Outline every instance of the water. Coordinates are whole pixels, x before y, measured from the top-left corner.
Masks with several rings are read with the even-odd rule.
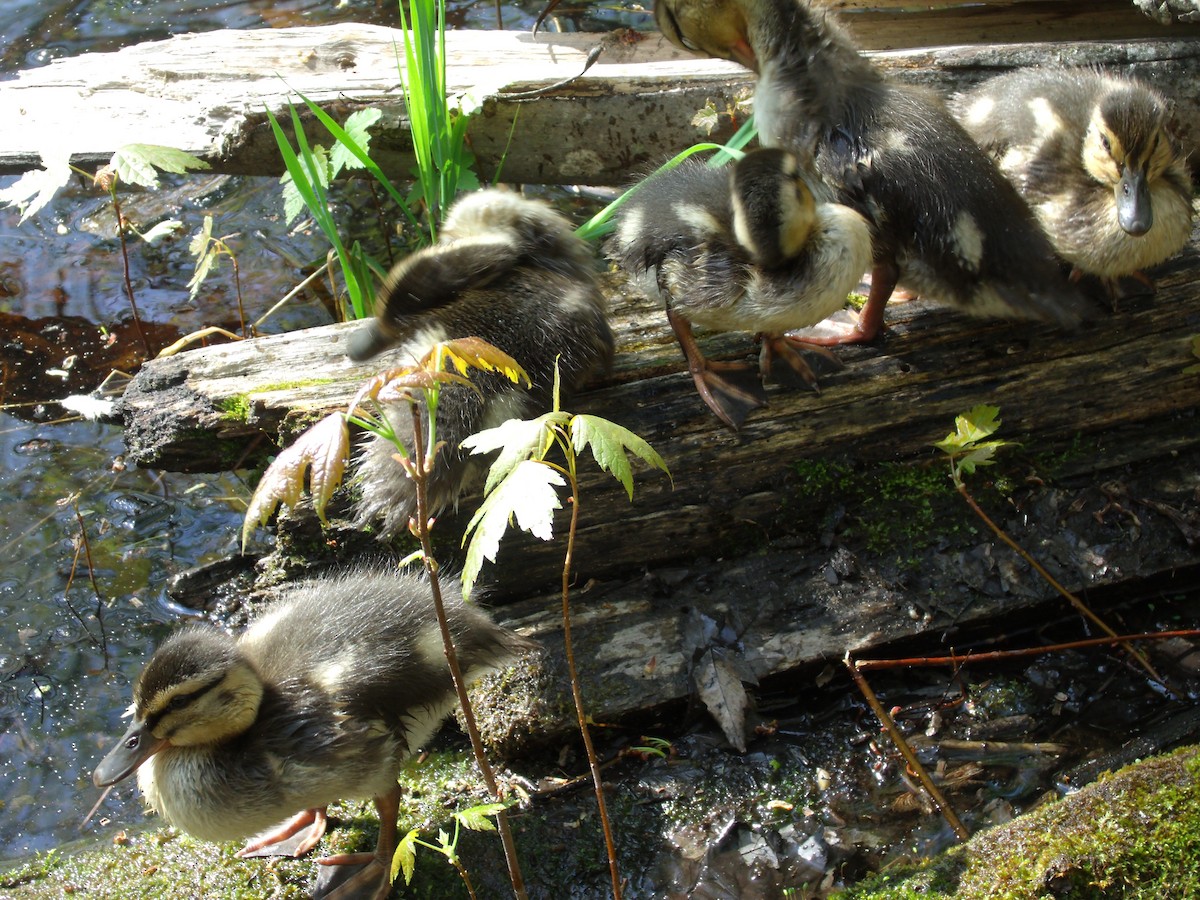
[[[0,209],[0,450],[0,711],[0,860],[26,856],[80,837],[79,824],[100,793],[91,784],[91,769],[123,729],[120,715],[130,700],[130,683],[147,655],[177,619],[163,602],[163,584],[178,571],[235,553],[248,487],[236,475],[184,476],[123,467],[120,428],[68,419],[54,400],[94,388],[110,368],[131,369],[137,344],[123,283],[120,251],[108,198],[87,184],[74,182],[38,215],[20,226],[16,210]],[[166,217],[180,218],[187,228],[179,237],[160,246],[131,245],[131,277],[142,321],[160,344],[207,325],[239,326],[232,271],[226,261],[192,300],[186,287],[195,266],[187,244],[208,213],[237,254],[247,318],[255,320],[322,261],[327,247],[311,226],[284,223],[276,179],[198,176],[163,180],[161,191],[122,195],[123,213],[143,229]],[[361,21],[395,26],[397,9],[391,0],[228,0],[218,3],[195,0],[8,0],[0,10],[0,78],[62,56],[104,51],[184,32]],[[592,5],[550,23],[565,30],[647,27],[648,16],[638,8]],[[279,331],[328,323],[333,318],[319,287],[269,319],[264,330]],[[134,787],[125,784],[107,799],[87,832],[98,840],[112,837],[106,816],[127,824],[139,816]],[[492,3],[452,3],[448,15],[457,27],[495,27]],[[503,6],[506,27],[529,28],[539,4]],[[347,208],[364,206],[361,187],[349,187],[341,196]],[[89,348],[70,366],[77,345]]]

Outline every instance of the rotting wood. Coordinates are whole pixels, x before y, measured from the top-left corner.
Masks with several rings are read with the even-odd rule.
[[[202,157],[223,173],[279,175],[283,167],[264,110],[281,113],[301,92],[340,119],[359,107],[379,106],[384,112],[373,143],[373,155],[389,172],[408,173],[413,162],[394,56],[400,32],[376,26],[344,24],[318,27],[183,35],[122,50],[59,60],[0,84],[0,114],[13,125],[0,136],[0,175],[36,168],[42,151],[69,152],[74,164],[90,168],[106,163],[116,149],[130,143],[166,143]],[[654,33],[625,42],[620,35],[453,32],[447,35],[449,93],[484,101],[470,130],[481,176],[491,179],[502,159],[504,179],[515,182],[616,184],[693,142],[727,137],[749,110],[743,104],[753,91],[753,75],[735,64],[685,56]],[[1106,65],[1168,87],[1180,109],[1187,141],[1197,147],[1200,125],[1200,26],[1155,27],[1164,39],[1105,43],[1045,43],[896,51],[875,55],[881,65],[904,79],[929,82],[945,92],[965,87],[984,76],[1019,65],[1064,62]],[[533,100],[505,100],[503,94],[540,89],[582,72],[587,54],[600,41],[606,46],[596,65],[574,83]],[[692,119],[710,102],[720,118],[711,135]],[[1051,32],[1040,26],[1032,33],[1041,41]],[[515,115],[519,124],[513,142],[508,141]],[[1088,10],[1087,19],[1106,21]]]
[[[846,369],[823,379],[821,394],[769,390],[770,406],[754,413],[736,435],[721,426],[699,399],[657,304],[634,292],[616,298],[613,315],[619,350],[611,378],[573,403],[571,407],[609,417],[648,439],[672,468],[674,486],[660,473],[641,473],[633,504],[607,475],[584,476],[586,507],[577,558],[580,578],[604,577],[627,566],[721,552],[751,524],[769,533],[787,511],[779,509],[780,492],[798,460],[852,457],[858,460],[928,459],[928,445],[949,432],[955,415],[983,401],[1001,407],[1007,436],[1043,443],[1192,416],[1200,404],[1200,378],[1183,371],[1192,362],[1192,332],[1179,323],[1200,320],[1200,297],[1193,280],[1200,258],[1194,240],[1184,254],[1157,270],[1158,294],[1146,307],[1101,315],[1074,333],[965,317],[925,302],[890,304],[884,338],[876,345],[841,350]],[[344,407],[360,382],[378,367],[352,365],[339,351],[352,323],[198,350],[146,364],[123,400],[130,458],[142,465],[197,471],[231,464],[256,437],[268,448],[288,421]],[[497,573],[502,582],[513,572],[528,584],[553,582],[559,561],[557,550],[532,540],[515,540],[501,551]],[[754,352],[750,335],[718,335],[705,344],[714,357],[742,356]],[[285,382],[301,360],[308,380],[299,384]],[[445,527],[460,534],[462,522],[447,521]],[[1152,452],[1167,452],[1156,437]],[[222,410],[241,410],[237,421]]]

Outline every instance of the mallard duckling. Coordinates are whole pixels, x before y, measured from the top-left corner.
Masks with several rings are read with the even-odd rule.
[[[395,365],[418,360],[435,341],[471,336],[482,338],[512,356],[526,371],[533,385],[529,391],[496,374],[474,373],[471,380],[481,393],[453,384],[442,389],[438,415],[438,438],[447,442],[430,482],[431,513],[452,506],[486,469],[487,461],[459,449],[460,442],[472,433],[544,410],[551,405],[556,363],[564,392],[579,388],[593,372],[609,364],[614,344],[606,316],[606,303],[596,279],[596,261],[587,243],[576,236],[570,223],[546,204],[506,190],[490,189],[462,196],[449,211],[437,243],[402,260],[393,268],[376,298],[376,317],[352,336],[348,355],[359,361],[396,344]],[[389,441],[371,437],[360,452],[356,477],[362,491],[356,514],[360,526],[380,519],[384,537],[405,528],[416,506],[412,484],[394,458],[395,448]],[[398,435],[411,434],[410,411],[396,407],[388,414]]]
[[[1182,148],[1168,128],[1168,105],[1162,96],[1144,84],[1091,70],[1059,68],[1022,69],[991,79],[959,98],[955,108],[971,135],[998,159],[1000,167],[1032,207],[1059,255],[1080,274],[1097,275],[1115,297],[1119,290],[1118,280],[1128,275],[1146,280],[1141,270],[1162,261],[1179,251],[1189,239],[1193,222],[1192,183]]]
[[[320,861],[327,865],[365,866],[327,897],[387,896],[400,792],[397,780],[400,762],[429,739],[457,702],[426,580],[416,574],[359,572],[295,585],[237,638],[209,626],[193,625],[173,635],[159,647],[136,680],[129,729],[94,771],[97,786],[111,785],[135,773],[146,802],[170,823],[203,840],[233,841],[280,826],[247,845],[240,855],[302,854],[317,844],[325,831],[325,806],[338,799],[374,798],[381,821],[376,853],[335,856]],[[472,679],[534,646],[528,639],[500,628],[480,611],[457,600],[457,584],[444,585],[446,610],[464,676]]]
[[[813,338],[824,344],[872,340],[882,322],[884,307],[899,279],[907,287],[975,314],[1050,321],[1067,327],[1079,321],[1081,298],[1060,270],[1049,243],[1017,192],[932,93],[892,81],[861,55],[829,14],[802,0],[657,0],[654,16],[666,37],[686,50],[737,61],[758,73],[754,113],[763,145],[813,151],[820,175],[832,186],[836,200],[859,210],[873,225],[874,255],[869,296],[855,329],[835,339]]]
[[[717,169],[693,160],[647,180],[619,211],[616,231],[606,247],[611,258],[634,274],[652,273],[699,393],[716,415],[733,428],[739,427],[750,410],[766,403],[759,373],[742,363],[709,361],[701,354],[691,330],[691,324],[720,331],[752,331],[764,334],[760,371],[786,383],[816,385],[816,375],[800,353],[817,350],[837,364],[828,352],[784,333],[816,324],[842,307],[872,258],[869,228],[862,216],[847,207],[815,199],[812,179],[791,152],[757,149],[728,169]]]

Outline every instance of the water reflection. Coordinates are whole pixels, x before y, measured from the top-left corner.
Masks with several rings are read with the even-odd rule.
[[[120,715],[130,696],[130,680],[175,619],[160,597],[168,577],[184,569],[234,552],[248,488],[235,476],[181,476],[124,468],[121,429],[96,423],[55,421],[62,411],[52,400],[96,387],[110,369],[132,370],[144,355],[133,332],[113,211],[104,192],[77,178],[45,209],[21,225],[16,209],[0,209],[0,496],[5,514],[0,519],[0,758],[8,761],[0,787],[0,860],[46,850],[78,836],[77,826],[98,795],[89,774],[121,726]],[[310,221],[284,223],[277,179],[220,176],[164,177],[160,191],[123,193],[122,212],[142,231],[169,217],[185,223],[177,238],[152,247],[136,241],[131,245],[130,279],[149,341],[156,348],[210,324],[240,330],[229,263],[210,276],[193,299],[186,288],[195,267],[187,245],[207,213],[237,255],[247,317],[255,320],[323,262],[327,246]],[[0,77],[62,57],[111,50],[184,32],[357,22],[397,25],[394,0],[83,0],[7,0],[0,9]],[[547,26],[567,31],[650,26],[648,15],[635,4],[569,8]],[[274,332],[327,323],[332,316],[327,291],[319,284],[271,318],[263,330]],[[336,216],[351,229],[376,230],[378,215],[367,187],[355,183],[335,190]],[[105,802],[91,831],[108,837],[102,818],[112,816],[123,827],[140,816],[135,786],[126,783]],[[447,15],[454,27],[495,28],[496,11],[492,2],[450,2]],[[506,28],[528,28],[542,5],[540,0],[501,7]],[[2,177],[0,190],[16,180]]]
[[[6,500],[0,532],[0,753],[10,774],[0,786],[5,815],[0,818],[0,858],[47,849],[70,838],[96,795],[89,772],[119,725],[120,709],[129,699],[129,679],[165,631],[166,615],[157,598],[167,577],[192,562],[233,552],[246,487],[233,476],[186,478],[120,467],[121,430],[93,423],[36,424],[0,413],[0,493]]]

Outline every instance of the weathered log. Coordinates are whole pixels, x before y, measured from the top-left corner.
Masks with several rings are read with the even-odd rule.
[[[1184,254],[1159,269],[1157,297],[1145,307],[1101,315],[1071,335],[1045,328],[969,319],[923,301],[890,305],[886,333],[878,345],[842,350],[845,369],[823,380],[820,394],[770,389],[770,406],[753,414],[738,434],[723,428],[698,399],[657,303],[630,291],[616,299],[613,317],[619,348],[611,377],[577,400],[573,407],[609,417],[644,436],[668,460],[675,482],[655,473],[641,476],[633,504],[607,476],[586,476],[583,485],[587,504],[578,557],[581,577],[604,577],[633,565],[721,552],[751,524],[768,531],[791,512],[779,508],[781,490],[798,460],[847,457],[867,461],[927,458],[929,444],[949,432],[955,415],[983,401],[1002,408],[1008,434],[1041,444],[1189,415],[1200,405],[1200,379],[1183,371],[1192,360],[1191,332],[1179,324],[1200,319],[1200,301],[1192,277],[1200,261],[1194,240]],[[374,367],[351,365],[340,352],[351,323],[193,351],[148,363],[133,381],[123,402],[131,458],[143,465],[197,471],[227,466],[244,457],[252,440],[270,449],[281,428],[343,406]],[[552,582],[559,563],[558,550],[519,540],[500,552],[500,580],[506,580],[508,561],[517,559],[523,584]],[[742,356],[753,350],[749,335],[720,335],[706,343],[711,356]],[[1166,453],[1157,436],[1145,454]]]
[[[36,168],[43,151],[70,152],[73,164],[92,168],[106,163],[116,149],[130,143],[168,144],[200,156],[221,172],[279,175],[283,167],[264,110],[280,113],[302,93],[340,119],[355,109],[376,105],[384,111],[373,142],[373,155],[385,169],[403,176],[414,163],[397,71],[398,31],[375,26],[345,24],[319,27],[185,35],[120,50],[60,60],[0,84],[0,115],[15,125],[0,135],[0,175]],[[476,97],[484,106],[471,125],[471,140],[481,174],[491,179],[503,160],[503,177],[511,182],[616,184],[627,182],[633,173],[698,140],[726,138],[746,115],[753,77],[736,64],[686,57],[657,35],[530,34],[511,32],[453,32],[447,35],[449,93]],[[1073,3],[1072,37],[1120,38],[1119,42],[956,47],[877,54],[879,63],[903,78],[930,82],[947,91],[967,86],[984,75],[1020,65],[1065,62],[1110,66],[1167,87],[1178,102],[1191,142],[1200,132],[1200,26],[1158,27],[1130,8],[1131,15],[1163,38],[1131,42],[1138,29],[1122,25],[1115,34],[1094,27],[1110,20],[1087,4]],[[1040,42],[1057,33],[1036,15],[1014,32],[958,35],[963,42],[1021,35]],[[579,79],[535,98],[516,97],[578,75],[596,44],[605,45],[598,62]],[[720,118],[711,134],[693,119],[709,103]],[[922,22],[920,35],[925,46],[954,37]],[[975,5],[954,14],[965,18],[995,11]],[[858,33],[865,23],[857,13],[847,16]],[[1053,3],[1025,3],[1042,14]]]

